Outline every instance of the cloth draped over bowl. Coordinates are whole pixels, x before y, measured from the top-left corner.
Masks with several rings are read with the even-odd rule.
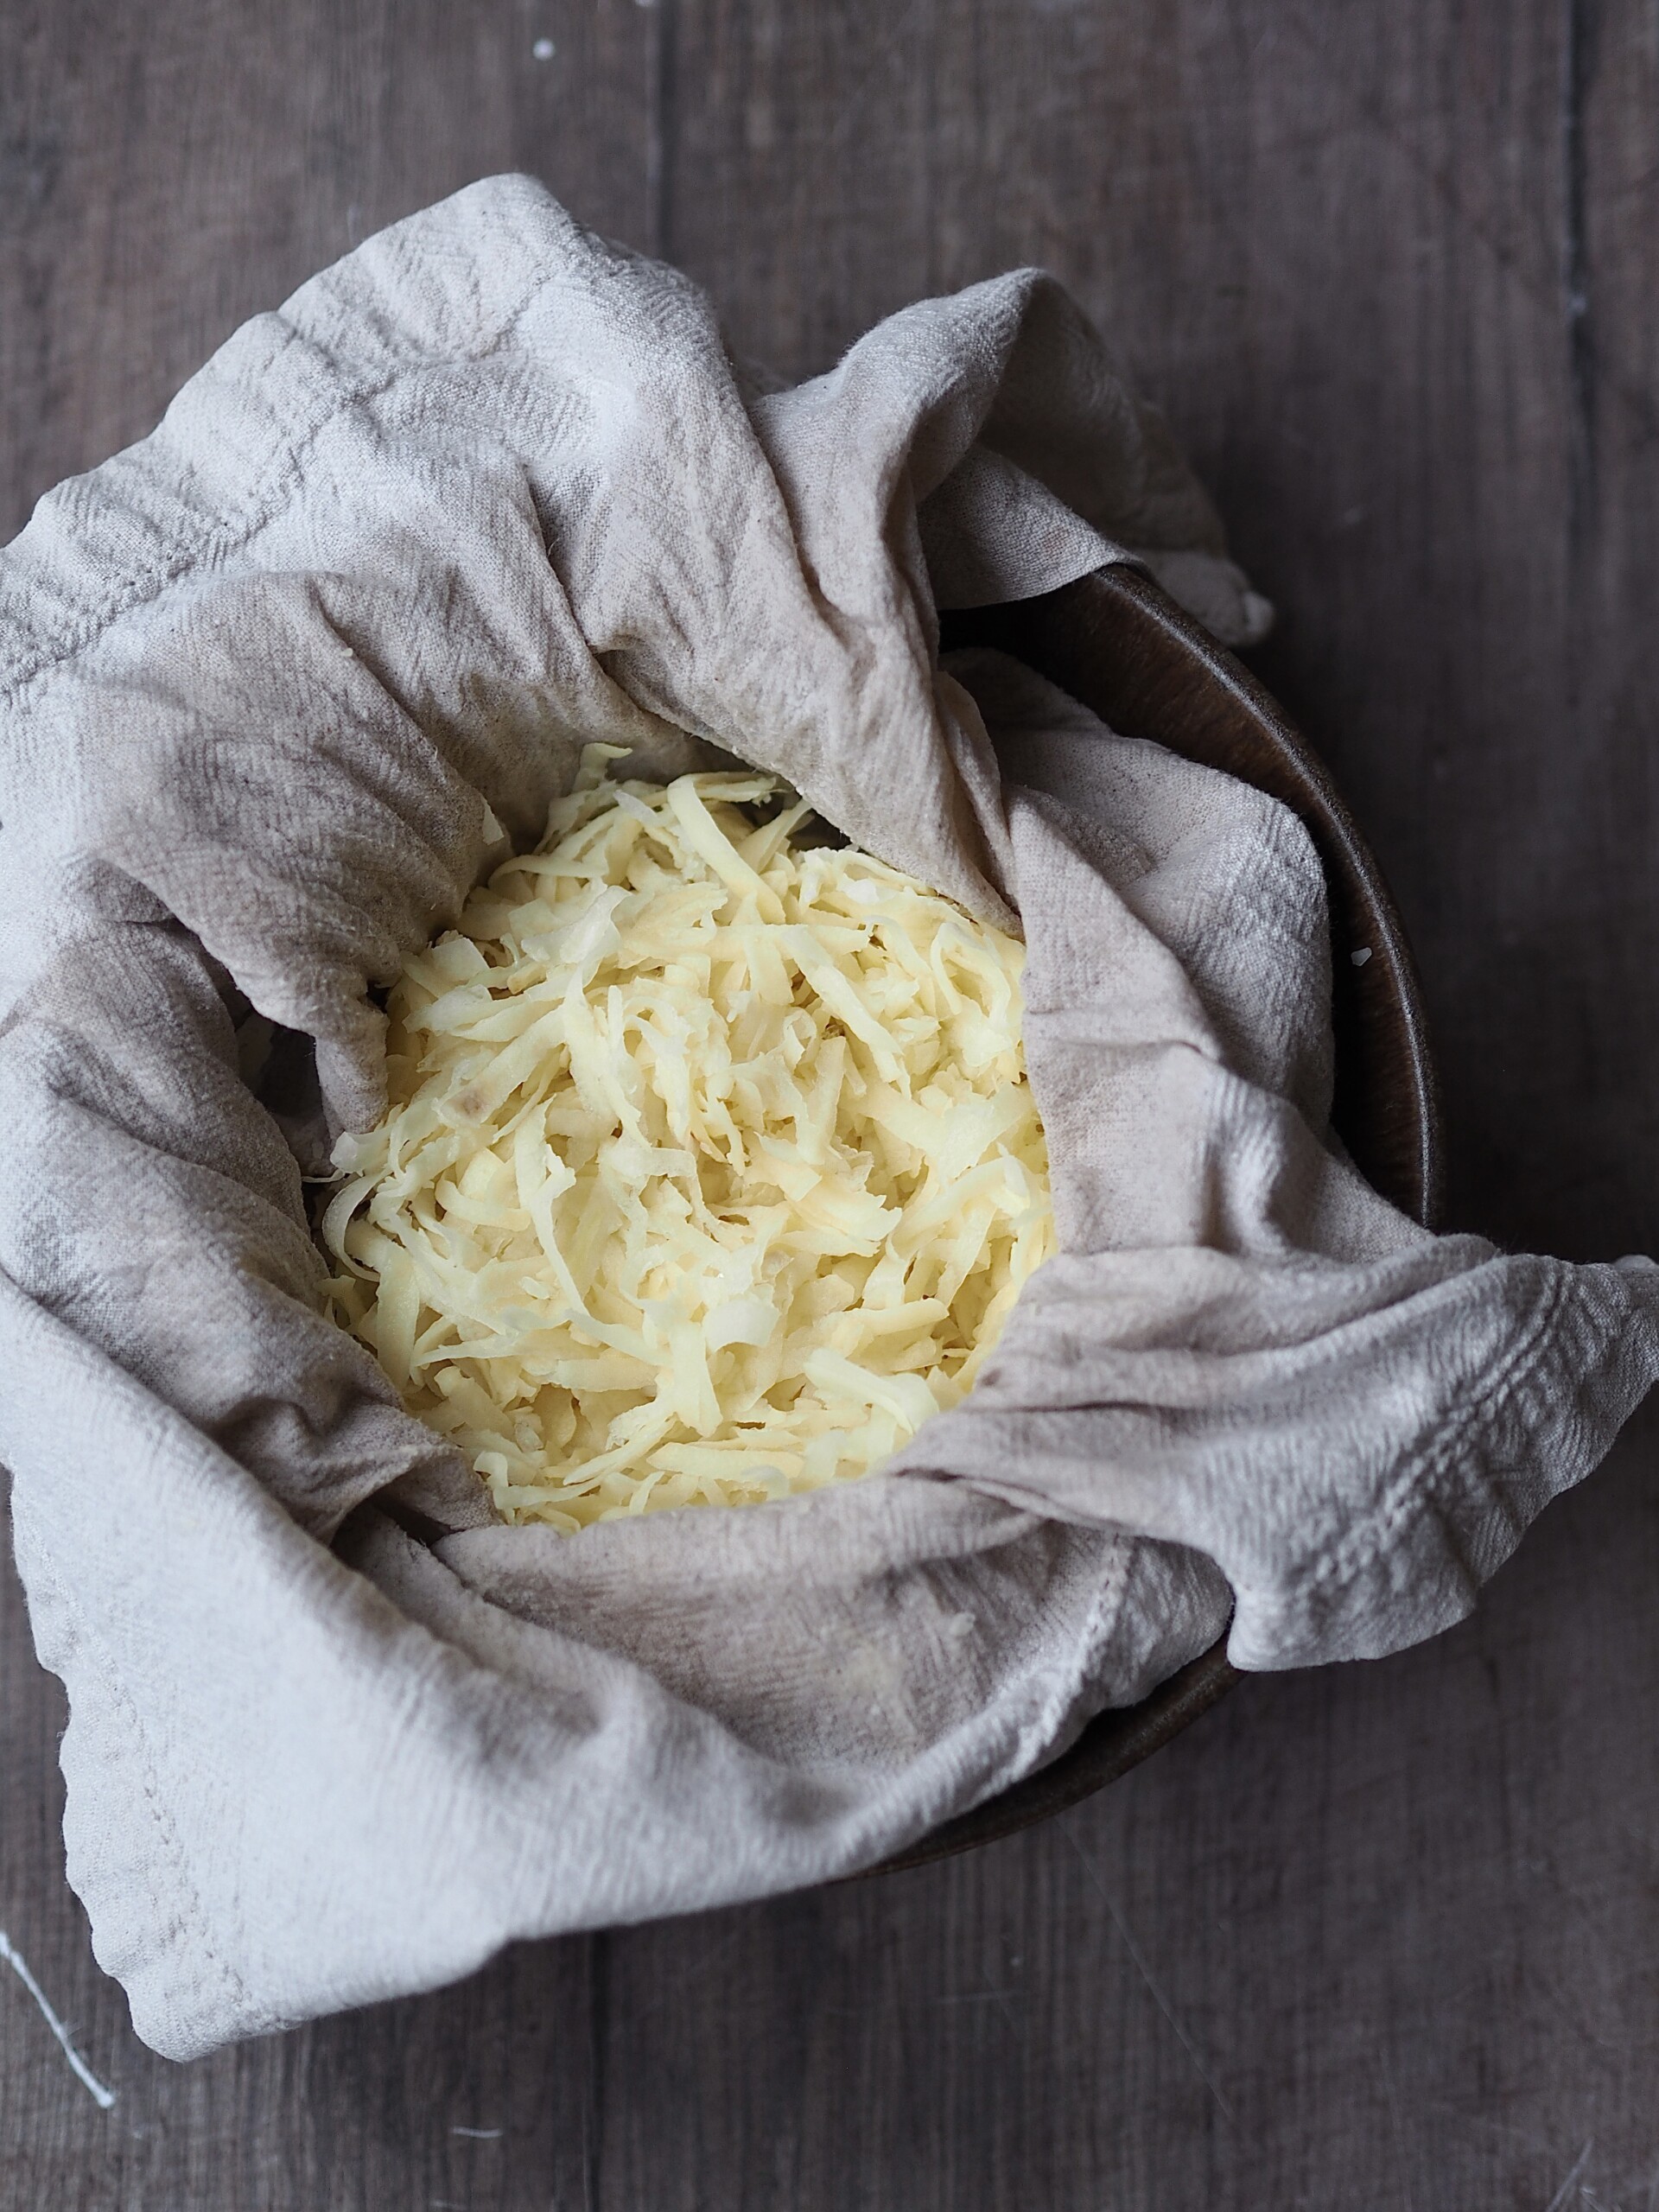
[[[0,1446],[38,1652],[67,1684],[67,1870],[143,2037],[169,2056],[464,1974],[506,1942],[760,1897],[868,1866],[1052,1756],[1103,1706],[1132,1702],[1226,1630],[1238,1665],[1267,1669],[1390,1652],[1457,1619],[1546,1500],[1590,1470],[1656,1372],[1659,1268],[1504,1255],[1475,1237],[1433,1238],[1370,1192],[1330,1135],[1330,957],[1321,870],[1300,823],[1264,795],[1105,728],[1066,696],[994,653],[938,661],[936,609],[1034,594],[1116,559],[1140,558],[1225,639],[1263,625],[1198,485],[1109,350],[1052,279],[1027,270],[893,315],[823,376],[785,391],[736,365],[692,283],[585,233],[533,182],[488,181],[372,239],[231,339],[141,444],[53,493],[0,559],[4,739],[0,766]],[[1027,1059],[1050,1140],[1063,1254],[1030,1284],[979,1387],[864,1483],[743,1511],[661,1513],[569,1537],[493,1522],[472,1474],[322,1313],[301,1167],[383,1106],[381,987],[512,842],[530,842],[593,738],[633,747],[627,772],[667,776],[727,752],[783,773],[855,840],[1027,938]]]

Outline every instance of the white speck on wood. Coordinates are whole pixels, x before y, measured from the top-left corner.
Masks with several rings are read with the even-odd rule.
[[[536,60],[543,62],[553,59],[556,51],[555,42],[551,38],[543,36],[537,39],[532,45],[531,53]]]
[[[1372,958],[1372,950],[1369,947],[1363,947],[1351,952],[1350,957],[1352,964],[1357,968],[1362,967]]]
[[[102,2110],[110,2110],[115,2104],[118,2097],[92,2072],[73,2047],[68,2031],[49,2002],[29,1967],[3,1929],[0,1929],[0,1961],[10,1966],[35,2004],[76,2075]]]

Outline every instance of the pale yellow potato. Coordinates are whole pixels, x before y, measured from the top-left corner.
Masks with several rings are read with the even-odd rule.
[[[372,1348],[412,1410],[457,1443],[505,1518],[564,1528],[665,1506],[763,1501],[866,1473],[966,1390],[1028,1275],[1054,1248],[1046,1151],[1020,1045],[1021,945],[866,853],[795,842],[808,810],[788,795],[766,774],[690,775],[666,787],[606,779],[612,748],[589,747],[575,790],[554,807],[541,848],[506,863],[468,899],[460,927],[410,963],[391,997],[389,1114],[371,1135],[342,1139],[322,1235],[343,1268],[330,1287],[338,1316]]]

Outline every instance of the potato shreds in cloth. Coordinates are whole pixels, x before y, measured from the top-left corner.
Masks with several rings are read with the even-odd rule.
[[[606,780],[615,747],[591,746],[537,852],[507,861],[467,899],[460,927],[409,963],[390,999],[390,1112],[371,1135],[341,1139],[323,1240],[344,1266],[330,1297],[419,1415],[460,1446],[505,1518],[563,1528],[662,1507],[766,1501],[865,1473],[965,1392],[1029,1274],[1054,1248],[1046,1151],[1020,1049],[1020,944],[865,852],[792,843],[806,815],[780,785],[765,773],[697,773],[664,785]]]

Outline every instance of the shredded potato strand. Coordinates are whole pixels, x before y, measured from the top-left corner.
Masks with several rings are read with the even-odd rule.
[[[390,1113],[370,1136],[342,1138],[321,1236],[343,1269],[329,1287],[336,1313],[375,1353],[413,1411],[455,1441],[506,1518],[569,1529],[626,1513],[775,1498],[867,1472],[967,1389],[1027,1278],[1053,1249],[1046,1150],[1020,1046],[1021,946],[861,850],[796,845],[804,805],[759,820],[751,810],[793,797],[765,774],[694,774],[665,787],[606,779],[614,747],[592,746],[537,852],[508,861],[468,899],[460,927],[410,963],[390,998]]]

